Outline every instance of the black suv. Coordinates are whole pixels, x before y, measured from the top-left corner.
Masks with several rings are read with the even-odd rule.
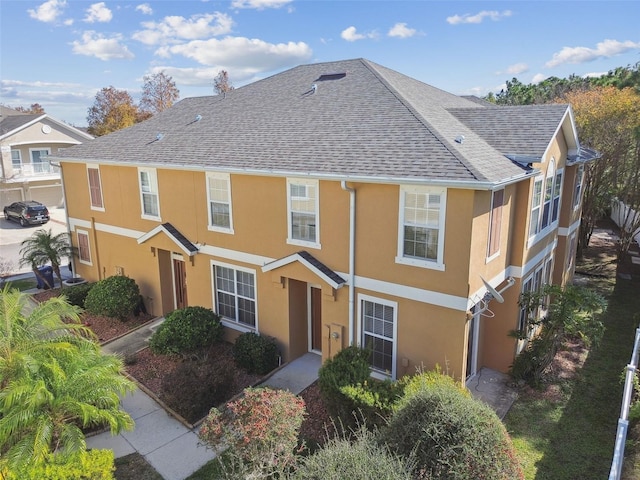
[[[49,212],[46,206],[36,201],[22,201],[18,202],[15,202],[8,206],[4,207],[4,211],[5,219],[9,220],[13,219],[19,222],[21,226],[40,224],[46,224],[50,219]]]

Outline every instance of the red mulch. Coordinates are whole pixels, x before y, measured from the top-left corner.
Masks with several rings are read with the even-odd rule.
[[[300,430],[300,437],[308,442],[314,442],[318,445],[322,445],[334,434],[334,426],[320,394],[320,390],[317,381],[300,393],[300,397],[305,401],[306,415]]]

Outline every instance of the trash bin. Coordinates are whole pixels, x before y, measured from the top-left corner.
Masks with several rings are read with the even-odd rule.
[[[37,289],[48,289],[54,287],[53,267],[49,266],[38,267],[39,276],[37,276]]]

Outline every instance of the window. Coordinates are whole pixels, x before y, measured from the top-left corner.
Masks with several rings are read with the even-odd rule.
[[[232,222],[231,205],[230,182],[230,176],[227,174],[211,173],[207,173],[207,188],[209,208],[209,229],[216,231],[233,232]]]
[[[394,379],[396,374],[395,361],[396,346],[395,344],[397,320],[396,314],[397,308],[396,303],[359,294],[359,303],[362,338],[362,347],[370,351],[370,364],[373,369],[386,375],[391,375]]]
[[[559,170],[556,174],[554,182],[553,200],[552,207],[552,217],[551,221],[556,222],[559,216],[560,202],[561,195],[562,189],[562,180],[563,172]]]
[[[50,163],[47,159],[47,156],[51,154],[50,149],[30,149],[31,161],[34,174],[45,173],[51,173],[51,167]]]
[[[22,163],[21,154],[20,150],[12,149],[11,148],[11,153],[12,165],[14,173],[14,174],[18,174],[22,172]]]
[[[566,266],[566,272],[571,273],[573,269],[576,255],[577,241],[577,236],[575,231],[569,236],[569,247],[567,251]]]
[[[423,187],[401,187],[400,194],[399,237],[397,262],[413,265],[444,270],[443,262],[445,205],[446,189],[434,189]]]
[[[139,168],[139,178],[142,212],[142,218],[154,220],[158,220],[160,216],[159,212],[158,189],[157,178],[155,169]]]
[[[523,282],[522,294],[540,291],[543,286],[551,283],[553,260],[552,256],[537,267]],[[549,298],[546,297],[543,304],[536,306],[533,310],[527,311],[522,305],[520,309],[518,325],[518,330],[526,332],[528,339],[534,334],[534,326],[529,325],[529,318],[539,318],[546,314]],[[525,344],[521,343],[518,348],[518,354]]]
[[[547,177],[545,181],[545,187],[543,209],[541,226],[540,230],[543,230],[550,224],[551,208],[553,193],[553,177]]]
[[[500,244],[502,210],[504,199],[504,189],[492,192],[492,203],[489,234],[488,245],[488,257],[491,257],[499,252]]]
[[[91,209],[104,211],[103,201],[101,188],[100,169],[96,166],[91,166],[87,165],[87,170],[89,189],[90,197]]]
[[[534,184],[531,205],[530,228],[529,233],[531,237],[539,232],[540,215],[542,195],[542,185],[543,181],[542,178],[537,178],[534,182]]]
[[[584,173],[584,164],[580,164],[576,172],[575,185],[574,191],[573,206],[574,210],[579,208],[581,203],[582,193],[582,188]]]
[[[318,200],[318,181],[314,180],[287,179],[288,196],[288,243],[315,247],[319,249]]]
[[[218,265],[213,265],[213,273],[215,281],[215,303],[217,313],[226,320],[242,326],[248,327],[252,329],[256,327],[256,296],[255,275],[253,271],[230,266]]]
[[[78,255],[80,263],[91,265],[91,257],[89,243],[89,235],[87,231],[77,230]]]

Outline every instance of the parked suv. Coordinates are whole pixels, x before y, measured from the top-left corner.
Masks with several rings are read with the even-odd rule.
[[[49,212],[46,206],[36,201],[20,201],[4,207],[5,220],[9,220],[13,219],[19,222],[21,226],[40,224],[46,224],[50,219]]]

